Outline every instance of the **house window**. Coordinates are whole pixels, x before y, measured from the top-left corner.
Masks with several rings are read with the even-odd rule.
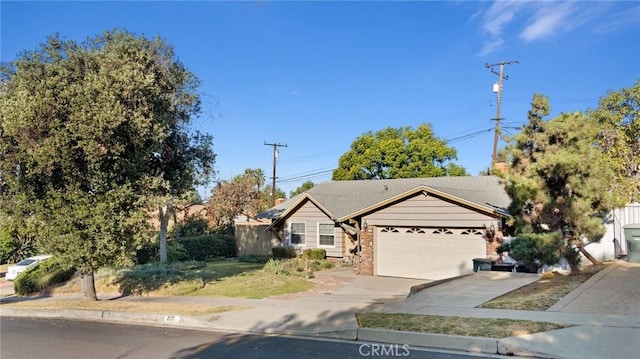
[[[305,243],[305,223],[291,223],[291,239],[290,237],[291,244],[298,245],[304,245]]]
[[[320,223],[318,228],[319,232],[319,245],[322,246],[333,246],[335,245],[334,240],[334,226],[331,222],[331,224],[326,224]]]
[[[434,231],[433,230],[433,234],[447,234],[445,235],[453,234],[453,232],[448,229],[444,228],[440,228]]]
[[[466,229],[461,232],[462,235],[475,235],[482,236],[483,234],[480,230],[471,228],[467,229]]]

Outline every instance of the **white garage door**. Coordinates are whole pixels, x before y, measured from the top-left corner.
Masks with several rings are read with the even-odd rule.
[[[374,259],[377,275],[399,277],[437,280],[454,277],[473,272],[473,258],[484,258],[486,254],[486,245],[481,231],[477,229],[416,228],[385,227],[377,229],[374,241],[375,245],[375,254]]]

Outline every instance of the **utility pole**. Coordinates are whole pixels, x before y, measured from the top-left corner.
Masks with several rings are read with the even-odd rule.
[[[276,191],[275,193],[276,183],[276,162],[278,154],[277,147],[287,147],[287,145],[285,144],[273,143],[267,143],[265,140],[264,145],[271,146],[273,147],[273,168],[272,185],[271,192],[272,206],[275,206],[276,199],[275,197]]]
[[[498,83],[494,85],[494,92],[497,92],[497,106],[495,122],[495,127],[493,147],[491,167],[490,168],[490,175],[493,171],[493,166],[495,165],[497,156],[497,148],[499,136],[500,128],[500,124],[501,117],[500,117],[503,80],[507,80],[508,76],[504,75],[504,65],[518,63],[518,61],[501,61],[500,63],[492,64],[486,64],[485,67],[489,69],[493,73],[498,76]],[[499,66],[499,73],[493,68]]]

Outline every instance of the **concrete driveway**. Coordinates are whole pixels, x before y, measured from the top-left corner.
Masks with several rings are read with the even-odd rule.
[[[592,313],[626,315],[640,317],[640,264],[617,261],[595,275],[575,290],[547,310],[551,312],[582,313]]]
[[[392,303],[384,307],[386,311],[394,311],[410,313],[419,313],[424,309],[431,307],[474,308],[489,300],[507,293],[536,281],[540,278],[539,274],[505,272],[491,271],[481,271],[467,276],[458,278],[426,288],[411,296],[399,303]]]

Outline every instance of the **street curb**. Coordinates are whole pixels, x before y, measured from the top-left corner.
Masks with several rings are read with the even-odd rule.
[[[125,312],[93,310],[73,309],[43,309],[21,308],[1,308],[0,312],[0,316],[51,318],[86,320],[98,322],[102,321],[114,323],[131,324],[144,324],[158,326],[174,326],[186,329],[190,328],[195,329],[213,329],[201,321],[190,317],[175,315],[168,315],[149,313]]]
[[[438,334],[388,330],[384,329],[359,328],[357,340],[394,344],[407,344],[411,346],[462,351],[475,353],[494,354],[498,354],[498,339],[477,337]]]
[[[0,308],[0,317],[6,316],[19,317],[55,318],[77,320],[86,320],[96,322],[102,322],[159,326],[170,326],[183,329],[195,329],[237,333],[281,335],[336,339],[355,341],[357,338],[358,328],[316,332],[295,330],[279,330],[271,329],[250,331],[211,326],[209,322],[189,316],[159,314],[149,313],[93,310],[83,309],[45,309],[23,308]]]
[[[497,339],[424,333],[367,328],[358,328],[317,332],[293,330],[261,330],[247,331],[213,326],[209,323],[203,320],[188,316],[147,313],[73,309],[45,309],[23,308],[0,308],[0,317],[9,316],[18,317],[55,318],[75,320],[86,320],[96,322],[103,322],[138,325],[146,325],[177,328],[253,334],[281,335],[354,341],[365,341],[394,344],[407,344],[411,346],[462,351],[478,353],[496,354],[498,347]]]

